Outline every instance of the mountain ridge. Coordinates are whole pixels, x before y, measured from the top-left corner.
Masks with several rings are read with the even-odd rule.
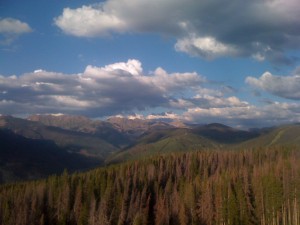
[[[27,119],[17,118],[10,116],[0,116],[0,131],[9,130],[16,135],[32,140],[51,141],[60,149],[69,153],[77,154],[83,157],[89,157],[99,161],[99,165],[115,163],[147,157],[153,155],[174,152],[179,152],[201,150],[209,150],[248,149],[252,147],[283,145],[291,145],[300,146],[300,124],[294,124],[270,128],[243,130],[237,129],[220,123],[216,123],[197,125],[175,126],[172,121],[162,121],[120,118],[110,118],[105,121],[93,120],[83,116],[61,115],[33,115]]]
[[[77,131],[70,130],[66,130],[59,127],[47,126],[41,123],[24,119],[7,116],[0,116],[0,128],[3,128],[11,130],[15,133],[23,136],[27,138],[47,140],[51,140],[55,142],[58,146],[72,152],[80,153],[81,150],[86,150],[96,157],[103,160],[106,156],[117,149],[116,147],[104,140],[98,137],[81,132]]]

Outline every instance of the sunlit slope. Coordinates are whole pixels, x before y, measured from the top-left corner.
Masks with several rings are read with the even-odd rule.
[[[125,161],[131,159],[137,159],[161,153],[163,153],[189,151],[208,149],[217,149],[223,146],[214,141],[196,134],[190,129],[167,129],[169,130],[164,130],[152,132],[147,133],[141,137],[137,144],[122,151],[114,155],[106,161],[109,163]]]
[[[276,145],[283,146],[300,146],[300,124],[295,124],[291,125],[287,125],[274,128],[258,137],[247,141],[237,145],[234,147],[241,149],[245,149],[259,147],[263,147],[278,146]]]

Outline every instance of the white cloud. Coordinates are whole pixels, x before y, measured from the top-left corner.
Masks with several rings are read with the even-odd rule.
[[[300,76],[295,74],[296,75],[290,76],[279,76],[273,75],[269,72],[265,72],[262,76],[258,78],[252,77],[247,77],[245,81],[246,81],[246,83],[257,89],[259,89],[280,97],[289,99],[300,100]]]
[[[10,108],[4,109],[0,107],[0,110],[7,112],[11,110],[10,114],[13,114],[23,108],[23,112],[46,113],[57,113],[57,110],[62,113],[80,113],[95,116],[99,116],[133,112],[134,111],[142,111],[151,108],[169,106],[169,100],[175,97],[180,91],[183,92],[192,88],[197,88],[205,82],[205,79],[197,73],[168,73],[160,67],[152,73],[144,74],[141,62],[132,58],[126,62],[120,62],[104,66],[104,67],[87,66],[84,72],[80,74],[67,74],[37,70],[31,73],[27,73],[17,77],[0,77],[0,93],[6,93],[0,95],[0,100],[14,102],[20,109],[13,108],[13,103]]]
[[[21,34],[31,32],[32,30],[28,24],[20,21],[20,20],[15,19],[11,18],[5,18],[0,20],[0,33],[5,34]]]
[[[88,80],[104,78],[111,78],[112,76],[116,76],[120,78],[123,76],[125,77],[128,76],[130,77],[133,76],[143,75],[143,71],[142,66],[140,61],[134,59],[130,59],[126,62],[120,62],[112,64],[107,65],[103,67],[98,67],[90,65],[87,66],[83,74],[82,79]]]
[[[163,92],[167,94],[169,92],[179,92],[184,89],[188,88],[191,89],[195,88],[196,90],[199,86],[199,85],[206,82],[206,78],[203,77],[195,72],[177,73],[173,73],[169,74],[163,69],[159,67],[154,72],[154,76],[152,77],[143,77],[142,80],[147,83],[151,83],[155,85],[160,88]]]
[[[203,123],[207,123],[218,122],[227,124],[233,126],[249,128],[254,127],[263,127],[284,124],[299,122],[300,120],[300,104],[294,103],[282,103],[276,102],[271,104],[260,107],[252,105],[239,106],[227,107],[203,108],[199,107],[191,108],[182,114],[182,119],[191,122],[199,121]]]
[[[220,87],[218,87],[219,90],[204,88],[200,87],[194,92],[194,96],[187,98],[181,98],[171,99],[170,102],[170,106],[177,109],[183,109],[183,110],[195,108],[208,109],[214,108],[235,107],[245,107],[249,106],[249,103],[245,101],[241,101],[240,99],[235,96],[231,96],[227,97],[228,94],[226,89],[222,92]]]
[[[129,62],[123,62],[111,64],[101,69],[103,69],[108,72],[119,71],[123,71],[127,72],[132,75],[142,75],[143,69],[142,70],[142,65],[140,61],[132,59],[131,59],[127,61]]]
[[[126,29],[126,24],[117,16],[113,14],[113,11],[106,11],[106,7],[100,4],[96,6],[85,6],[85,5],[80,8],[75,9],[65,8],[62,15],[54,19],[56,25],[64,31],[65,33],[81,37],[90,37],[106,35],[112,31],[116,31],[121,32]]]
[[[115,33],[156,33],[173,37],[177,40],[175,48],[190,55],[211,59],[226,56],[239,56],[252,57],[259,61],[268,60],[288,63],[292,60],[285,55],[285,51],[299,49],[300,45],[300,24],[299,20],[300,8],[297,0],[254,1],[210,0],[195,1],[191,0],[149,0],[108,0],[103,3],[79,7],[75,9],[65,8],[60,16],[54,19],[55,24],[65,33],[81,37],[92,37],[108,35]]]
[[[184,52],[189,54],[192,56],[198,56],[202,58],[208,59],[212,59],[217,58],[223,56],[231,55],[233,56],[238,54],[238,51],[232,46],[218,42],[215,38],[211,37],[197,37],[191,36],[193,37],[186,37],[178,40],[174,48],[178,51]]]
[[[137,1],[127,0],[109,0],[105,2],[86,6],[86,5],[76,9],[65,8],[62,14],[54,19],[54,23],[62,30],[66,33],[69,34],[80,37],[88,37],[105,36],[113,33],[136,32],[151,32],[155,30],[158,32],[163,32],[172,33],[177,32],[179,25],[173,23],[177,20],[176,16],[172,16],[172,14],[165,14],[170,10],[174,10],[178,13],[180,12],[179,7],[182,7],[184,2],[180,0],[167,0],[163,1],[155,0],[151,1],[141,0]],[[161,27],[164,22],[163,28]]]
[[[3,18],[5,19],[0,19],[0,44],[4,45],[8,45],[10,44],[19,36],[26,33],[32,32],[32,30],[28,24],[19,20],[12,18]]]
[[[131,118],[162,119],[181,119],[189,122],[202,123],[221,122],[229,125],[247,127],[268,126],[280,123],[300,122],[300,103],[274,102],[270,101],[261,106],[254,105],[237,97],[232,89],[221,85],[208,83],[206,78],[195,72],[177,73],[169,73],[159,66],[154,72],[144,73],[141,62],[135,59],[131,59],[126,62],[119,62],[101,67],[89,66],[80,74],[67,74],[37,70],[31,73],[27,73],[20,76],[0,77],[0,114],[27,114],[50,113],[79,114],[95,117],[118,115],[131,115]],[[265,90],[280,96],[299,99],[299,75],[281,77],[266,73],[259,78],[248,77],[247,82],[256,88]],[[162,111],[163,113],[152,114],[153,111]],[[176,112],[169,112],[171,110]]]
[[[85,80],[92,85],[100,84],[111,85],[113,81],[114,84],[123,85],[128,88],[125,90],[128,92],[129,87],[136,88],[131,85],[136,85],[142,87],[146,88],[140,90],[144,93],[151,86],[151,90],[161,94],[166,94],[174,92],[178,92],[185,89],[190,88],[197,88],[198,86],[206,81],[205,78],[195,72],[189,73],[168,73],[163,69],[159,67],[154,72],[147,75],[143,74],[143,70],[141,64],[138,60],[131,59],[126,62],[121,62],[108,65],[103,67],[99,67],[87,66],[85,71],[80,77]]]
[[[79,108],[79,109],[83,108],[87,109],[92,107],[93,105],[97,104],[96,102],[92,101],[78,100],[76,96],[68,96],[58,95],[60,96],[55,95],[51,95],[50,98],[52,98],[57,104],[63,106],[61,107],[66,107]],[[49,102],[49,99],[48,100]]]

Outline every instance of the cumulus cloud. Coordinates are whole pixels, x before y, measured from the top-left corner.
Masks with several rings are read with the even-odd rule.
[[[203,77],[196,73],[168,73],[161,68],[156,69],[154,73],[144,74],[141,62],[133,59],[125,62],[114,63],[103,67],[87,66],[83,73],[77,74],[67,74],[37,70],[31,73],[27,73],[20,76],[12,76],[8,77],[0,76],[0,97],[3,107],[0,106],[1,113],[18,114],[22,111],[25,113],[58,113],[56,112],[84,114],[92,116],[101,116],[141,111],[151,108],[169,106],[169,101],[180,92],[184,92],[192,88],[198,89],[205,81]]]
[[[228,124],[232,126],[247,128],[272,126],[276,125],[283,124],[295,123],[300,121],[300,104],[296,103],[284,103],[275,102],[259,107],[254,105],[248,104],[238,106],[229,106],[208,108],[204,108],[198,107],[190,108],[181,115],[182,119],[191,122],[199,121],[203,123],[207,123],[218,122]]]
[[[105,2],[91,5],[83,5],[82,7],[74,9],[64,8],[62,14],[54,19],[54,23],[63,31],[68,34],[80,37],[88,37],[105,36],[112,33],[137,32],[151,32],[156,31],[158,32],[177,33],[178,26],[176,16],[171,14],[164,14],[170,10],[178,11],[175,14],[180,13],[179,7],[183,7],[183,2],[180,0],[170,0],[162,1],[156,0],[152,1],[140,0],[142,1],[120,0],[110,0]],[[176,21],[171,21],[172,17]]]
[[[175,45],[175,50],[187,53],[192,56],[199,56],[203,58],[210,59],[218,58],[218,57],[230,55],[235,56],[233,55],[238,55],[238,51],[235,47],[231,46],[228,44],[224,44],[220,42],[218,42],[215,38],[211,37],[184,37],[186,38],[179,39]]]
[[[8,45],[10,44],[19,36],[26,33],[32,32],[32,30],[28,24],[19,20],[12,18],[3,18],[5,19],[0,19],[0,44],[4,45]]]
[[[289,63],[293,60],[285,55],[286,51],[300,48],[300,23],[298,17],[300,10],[298,0],[251,1],[231,0],[220,1],[214,0],[195,1],[191,0],[166,0],[162,1],[156,0],[151,1],[143,0],[136,1],[128,0],[108,0],[103,3],[83,6],[75,9],[65,8],[60,16],[54,19],[55,24],[66,33],[80,37],[91,37],[102,36],[117,33],[156,33],[177,38],[175,49],[191,55],[209,59],[226,56],[238,56],[251,57],[259,61],[268,60],[276,62]]]
[[[245,107],[249,105],[246,101],[242,101],[238,98],[236,96],[232,96],[226,97],[222,95],[207,95],[209,94],[201,95],[198,94],[194,96],[189,98],[179,98],[170,100],[170,106],[177,109],[181,109],[185,110],[186,109],[197,108],[206,109],[217,108],[221,109],[225,107]],[[211,90],[212,93],[215,90]]]
[[[300,120],[300,104],[293,102],[275,102],[270,100],[262,105],[254,105],[235,96],[228,96],[228,92],[226,90],[222,92],[220,88],[214,89],[200,88],[193,97],[182,99],[181,98],[173,99],[170,104],[174,108],[182,110],[182,112],[176,117],[182,120],[191,123],[212,123],[216,122],[223,123],[233,126],[244,128],[258,127],[262,127],[299,122]]]
[[[300,122],[300,104],[268,101],[262,106],[256,106],[235,96],[236,92],[232,88],[216,84],[209,83],[206,78],[195,72],[177,73],[169,73],[160,67],[149,73],[143,71],[142,63],[135,59],[131,59],[126,62],[119,62],[100,67],[88,65],[82,73],[76,74],[68,74],[45,71],[40,69],[18,76],[0,76],[0,113],[20,115],[42,113],[55,113],[78,114],[95,117],[118,115],[129,115],[129,118],[164,119],[181,120],[192,123],[204,123],[219,122],[234,126],[247,127],[268,126],[280,123]],[[298,99],[299,87],[298,88],[299,79],[298,75],[287,77],[274,76],[267,72],[260,78],[247,77],[247,82],[256,88],[271,91],[281,96]],[[282,84],[286,89],[281,88]],[[153,111],[158,112],[153,115]]]
[[[116,30],[120,32],[126,29],[126,25],[123,21],[108,10],[107,13],[104,8],[100,5],[96,7],[88,6],[82,6],[81,8],[75,9],[65,8],[62,15],[55,19],[55,24],[67,33],[67,34],[84,37],[92,37],[102,35],[106,35],[110,32]]]
[[[246,83],[259,90],[262,90],[270,93],[277,96],[284,98],[296,100],[300,100],[300,75],[294,74],[296,75],[288,76],[281,76],[273,75],[269,72],[265,72],[265,73],[261,75],[262,76],[258,78],[252,77],[247,77],[245,81],[246,81]]]

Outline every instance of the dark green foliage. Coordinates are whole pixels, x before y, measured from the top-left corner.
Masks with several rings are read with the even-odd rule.
[[[140,225],[159,224],[163,225],[168,224],[181,225],[185,224],[216,225],[284,224],[300,224],[300,201],[299,197],[300,187],[300,174],[299,151],[273,147],[272,149],[263,149],[247,151],[207,151],[187,153],[175,153],[164,156],[156,156],[148,159],[111,166],[107,168],[97,169],[86,173],[69,175],[65,173],[61,176],[52,176],[46,180],[9,185],[0,186],[0,220],[2,225],[37,224],[79,224],[87,224],[96,225],[109,224],[124,225],[131,224]]]

